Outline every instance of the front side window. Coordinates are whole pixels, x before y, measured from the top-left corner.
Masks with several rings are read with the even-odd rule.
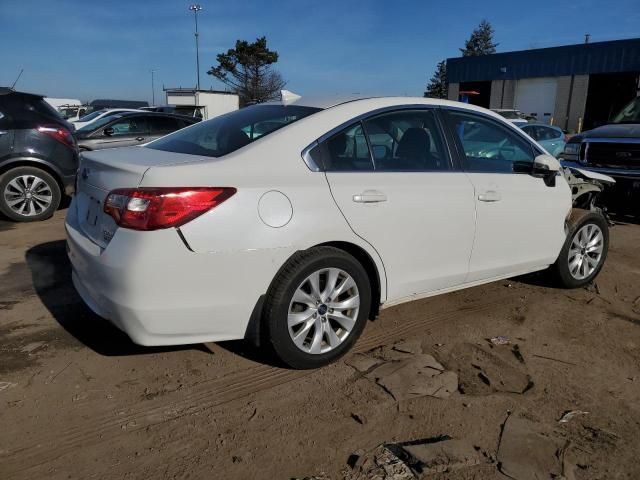
[[[319,108],[291,105],[270,104],[268,105],[256,105],[248,107],[205,121],[186,129],[174,133],[150,143],[146,148],[181,153],[213,157],[219,157],[229,154],[274,131],[321,110]]]
[[[522,173],[530,173],[532,169],[534,160],[534,151],[532,145],[515,132],[497,122],[479,115],[454,111],[449,111],[448,115],[450,127],[458,138],[463,150],[466,169],[471,172]]]
[[[146,122],[144,117],[126,117],[109,126],[113,131],[112,136],[119,136],[139,134],[146,133],[147,129]]]
[[[450,169],[450,164],[444,148],[444,142],[435,118],[435,113],[431,110],[414,110],[412,111],[399,111],[383,114],[364,121],[365,128],[373,154],[375,171],[441,171]]]

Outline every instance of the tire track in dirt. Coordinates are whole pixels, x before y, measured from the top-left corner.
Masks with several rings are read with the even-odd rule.
[[[265,365],[252,365],[243,370],[231,372],[222,377],[197,383],[180,392],[183,398],[176,400],[176,393],[141,402],[122,416],[117,413],[123,409],[111,410],[79,424],[60,431],[55,429],[38,433],[10,452],[2,461],[5,475],[17,475],[39,467],[63,456],[75,453],[79,448],[109,442],[122,435],[123,431],[132,432],[201,412],[296,380],[314,373],[314,371],[300,371],[281,369]],[[492,292],[483,291],[481,300],[450,310],[438,311],[425,315],[421,315],[395,326],[392,330],[387,326],[378,328],[376,332],[365,336],[356,345],[354,352],[363,352],[384,344],[404,338],[414,331],[454,320],[462,315],[476,314],[509,305],[509,300],[518,296],[520,292],[512,291],[505,294],[504,290]],[[385,311],[381,316],[387,316]]]

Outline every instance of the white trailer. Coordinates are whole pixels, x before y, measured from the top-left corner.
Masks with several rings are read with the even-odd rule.
[[[239,99],[238,95],[230,92],[209,90],[200,90],[188,88],[171,88],[165,89],[166,95],[166,101],[167,105],[176,106],[176,113],[184,114],[198,117],[207,120],[229,112],[239,109]]]

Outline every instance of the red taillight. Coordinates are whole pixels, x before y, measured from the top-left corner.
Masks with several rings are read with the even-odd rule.
[[[107,196],[104,206],[104,212],[113,217],[117,224],[121,227],[137,230],[154,230],[181,226],[222,203],[236,193],[236,189],[229,187],[182,187],[170,188],[153,188],[119,189],[111,191]]]
[[[64,128],[53,125],[47,125],[38,127],[38,131],[47,135],[53,138],[57,141],[71,148],[75,148],[76,146],[74,138],[70,131]]]

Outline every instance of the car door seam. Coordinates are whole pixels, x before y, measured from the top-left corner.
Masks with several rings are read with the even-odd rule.
[[[383,259],[381,255],[375,247],[368,241],[356,232],[344,213],[341,208],[335,197],[330,184],[326,170],[323,174],[326,182],[329,189],[330,194],[338,210],[348,226],[351,231],[355,235],[363,241],[373,249],[376,253],[382,265],[385,283],[385,302],[388,297],[388,277],[386,273],[386,267]],[[384,303],[381,298],[379,303]]]

